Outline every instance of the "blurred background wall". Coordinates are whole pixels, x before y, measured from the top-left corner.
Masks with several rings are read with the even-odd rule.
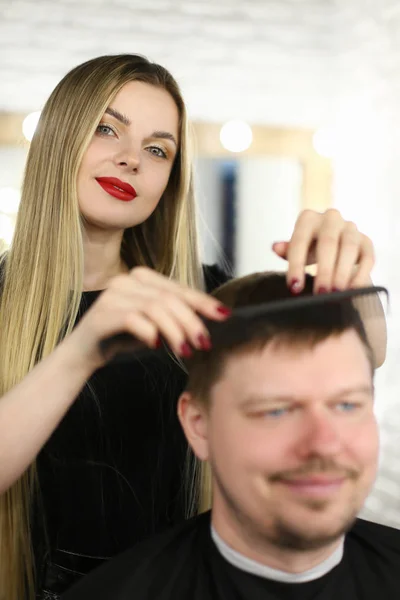
[[[196,135],[196,185],[198,193],[204,261],[217,262],[225,253],[239,275],[257,269],[284,269],[284,263],[271,254],[271,242],[289,237],[299,210],[306,207],[321,210],[335,206],[374,240],[377,257],[374,282],[390,287],[392,308],[389,318],[389,349],[386,364],[377,372],[377,413],[382,429],[381,471],[363,514],[368,518],[400,527],[400,415],[398,363],[400,359],[400,319],[398,315],[400,284],[398,233],[400,229],[400,0],[153,0],[78,0],[0,0],[0,247],[10,244],[18,205],[21,180],[29,144],[22,129],[26,116],[39,110],[59,79],[73,66],[99,54],[129,52],[144,54],[170,69],[182,87]]]

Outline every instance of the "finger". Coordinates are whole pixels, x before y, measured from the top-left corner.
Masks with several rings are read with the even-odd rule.
[[[133,326],[135,322],[133,315],[138,314],[145,315],[149,322],[153,324],[153,345],[157,331],[162,333],[175,352],[182,354],[181,347],[189,341],[196,349],[207,350],[211,348],[210,336],[204,323],[200,318],[185,301],[180,299],[175,292],[146,285],[135,282],[133,287],[129,281],[117,281],[118,287],[110,290],[108,296],[104,298],[104,304],[107,299],[106,305],[103,309],[103,314],[109,315],[105,320],[110,323],[112,315],[124,313],[130,317],[129,323]],[[137,331],[129,329],[132,334],[143,341],[142,321],[141,329]],[[149,337],[143,340],[150,344]]]
[[[355,268],[360,258],[362,236],[354,223],[348,222],[341,234],[340,245],[332,280],[332,289],[343,290],[349,288],[354,275]]]
[[[132,277],[144,285],[150,286],[154,289],[163,290],[174,293],[188,304],[195,311],[210,319],[217,320],[222,320],[229,316],[231,311],[226,307],[217,299],[202,291],[185,286],[162,275],[150,269],[143,267],[139,267],[130,272]]]
[[[157,348],[159,344],[159,331],[155,322],[150,319],[144,314],[135,309],[126,314],[123,326],[123,330],[131,334],[150,347]]]
[[[311,210],[307,210],[302,212],[296,222],[294,230],[287,250],[287,254],[286,258],[288,262],[287,281],[289,286],[293,293],[297,293],[302,290],[304,285],[305,267],[307,263],[307,258],[309,250],[317,234],[323,216]]]
[[[148,319],[154,323],[158,330],[172,350],[178,355],[186,357],[190,357],[192,352],[188,342],[187,332],[182,321],[177,318],[173,310],[172,312],[169,305],[162,306],[157,302],[148,302],[143,308],[144,313]]]
[[[329,210],[324,213],[323,218],[318,234],[316,245],[316,260],[317,270],[314,282],[314,292],[319,293],[323,293],[332,290],[334,274],[339,254],[341,237],[342,233],[346,227],[346,223],[338,211],[334,210]]]
[[[94,304],[86,313],[75,330],[84,331],[83,344],[89,344],[94,343],[92,355],[97,356],[99,351],[103,359],[107,360],[126,347],[126,342],[122,343],[117,339],[112,341],[108,339],[124,332],[133,335],[132,345],[137,345],[138,341],[144,343],[150,347],[155,347],[158,336],[158,331],[154,324],[143,316],[132,317],[139,312],[135,309],[135,303],[131,297],[122,294],[117,290],[111,288],[101,294]]]
[[[281,258],[286,259],[288,247],[289,247],[289,242],[283,241],[279,242],[275,242],[272,246],[272,250]]]
[[[362,242],[359,263],[356,272],[351,281],[351,287],[362,287],[371,285],[371,272],[375,264],[375,253],[373,244],[369,237],[362,234]]]
[[[181,342],[189,341],[195,348],[205,350],[212,348],[209,333],[204,323],[194,311],[183,301],[173,294],[164,291],[162,299],[162,306],[172,317],[177,323],[181,331],[183,331],[184,340]],[[154,305],[155,310],[158,308]],[[144,310],[147,310],[145,306]]]
[[[94,328],[98,335],[104,336],[124,330],[125,324],[125,317],[132,313],[140,313],[142,304],[143,306],[150,299],[143,294],[140,288],[133,294],[124,289],[124,281],[116,288],[113,283],[105,292],[103,292],[86,314],[94,314]],[[151,342],[151,337],[156,335],[156,330],[148,331],[150,337],[142,340],[142,335],[141,330],[137,330],[138,337],[143,341],[147,341]]]

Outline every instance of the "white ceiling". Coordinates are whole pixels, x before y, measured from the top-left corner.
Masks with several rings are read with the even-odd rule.
[[[400,0],[150,0],[0,0],[0,111],[26,112],[39,109],[57,82],[69,69],[91,57],[108,53],[133,52],[144,54],[168,67],[180,82],[192,119],[218,121],[241,116],[251,122],[272,124],[316,126],[328,120],[344,97],[369,95],[376,102],[393,95],[392,104],[397,107],[400,94]]]
[[[323,0],[142,0],[56,0],[0,0],[0,111],[29,111],[39,109],[57,82],[69,69],[88,58],[107,53],[131,52],[144,54],[168,67],[181,84],[192,118],[203,120],[221,121],[231,117],[242,117],[252,122],[315,125],[329,112],[331,100],[335,93],[337,66],[334,56],[334,21],[338,11],[335,1]]]

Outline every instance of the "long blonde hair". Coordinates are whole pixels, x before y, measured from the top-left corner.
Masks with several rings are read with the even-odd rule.
[[[167,70],[138,55],[116,55],[92,59],[70,71],[54,90],[44,108],[30,148],[25,170],[21,202],[12,244],[3,261],[2,291],[0,302],[0,397],[23,379],[36,363],[51,353],[59,341],[72,330],[77,316],[83,285],[83,258],[82,225],[77,198],[77,174],[84,154],[105,110],[122,86],[133,79],[166,89],[176,101],[180,116],[180,148],[166,189],[156,209],[146,222],[124,233],[121,253],[128,266],[147,264],[165,275],[193,287],[203,288],[202,270],[198,254],[194,201],[186,110],[178,85]],[[24,475],[0,498],[0,600],[17,600],[34,597],[35,581],[31,531],[31,513],[37,480],[34,462]]]

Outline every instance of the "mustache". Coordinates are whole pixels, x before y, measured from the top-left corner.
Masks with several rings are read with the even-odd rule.
[[[269,477],[269,481],[293,480],[309,476],[323,475],[328,475],[333,477],[355,479],[359,476],[359,470],[355,468],[338,464],[334,460],[318,457],[316,457],[303,465],[295,469],[287,470],[275,473]]]

